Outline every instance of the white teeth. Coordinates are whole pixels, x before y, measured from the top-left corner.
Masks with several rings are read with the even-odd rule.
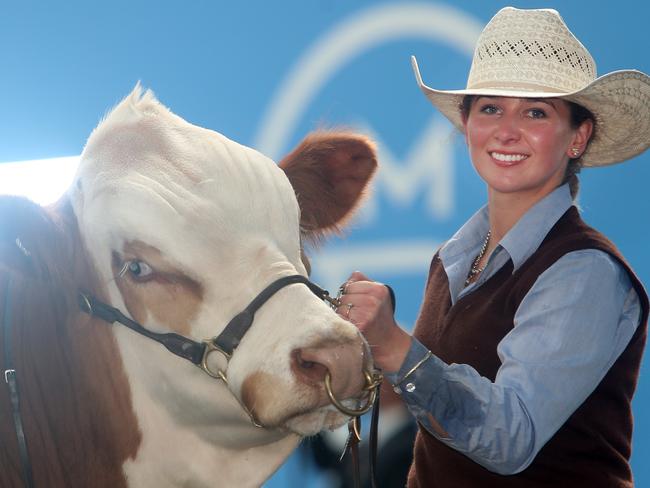
[[[510,162],[516,162],[521,161],[527,158],[527,155],[519,154],[503,154],[495,152],[491,152],[493,153],[490,153],[493,158],[499,160],[499,161]]]

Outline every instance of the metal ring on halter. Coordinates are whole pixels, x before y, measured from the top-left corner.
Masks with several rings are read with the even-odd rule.
[[[329,372],[326,373],[325,380],[325,386],[326,392],[332,404],[342,413],[352,417],[357,417],[363,415],[371,409],[375,401],[377,394],[377,389],[380,385],[383,379],[383,375],[381,373],[364,371],[364,375],[367,383],[364,390],[369,392],[366,405],[356,409],[352,409],[344,406],[334,395],[332,391],[331,376]]]
[[[80,295],[84,302],[88,310],[87,312],[89,315],[93,315],[93,308],[91,303],[87,295],[80,293]]]
[[[227,378],[225,374],[222,370],[218,370],[215,374],[209,367],[207,360],[209,355],[213,352],[220,352],[225,358],[227,362],[230,358],[230,355],[225,352],[218,347],[212,340],[208,340],[204,341],[205,347],[206,345],[201,362],[199,367],[210,376],[214,378],[223,380],[225,384],[229,384]]]

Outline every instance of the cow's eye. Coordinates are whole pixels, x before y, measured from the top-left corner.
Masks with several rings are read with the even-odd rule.
[[[137,281],[146,281],[152,277],[153,273],[152,269],[146,262],[139,260],[131,260],[126,263],[126,269],[132,278]]]

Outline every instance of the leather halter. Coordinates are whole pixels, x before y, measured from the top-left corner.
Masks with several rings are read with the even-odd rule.
[[[175,333],[158,333],[150,331],[137,322],[126,317],[120,310],[104,303],[90,295],[80,293],[78,297],[79,305],[82,311],[110,323],[117,322],[144,336],[162,344],[172,353],[189,361],[198,366],[211,376],[226,381],[226,377],[223,371],[214,372],[209,368],[207,360],[209,355],[213,352],[220,352],[228,360],[252,325],[256,311],[278,291],[288,285],[299,283],[305,284],[316,296],[331,303],[336,301],[329,296],[329,292],[321,288],[302,275],[290,275],[278,279],[270,284],[257,295],[244,310],[235,316],[218,336],[198,342]]]

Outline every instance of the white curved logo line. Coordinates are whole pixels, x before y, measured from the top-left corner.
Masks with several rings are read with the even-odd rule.
[[[430,39],[445,42],[471,57],[477,39],[483,26],[479,21],[456,9],[446,6],[413,3],[415,4],[387,5],[363,11],[340,23],[305,52],[291,70],[270,106],[261,124],[254,145],[259,151],[275,159],[283,149],[302,112],[333,74],[359,54],[382,42],[392,39],[410,37]]]

